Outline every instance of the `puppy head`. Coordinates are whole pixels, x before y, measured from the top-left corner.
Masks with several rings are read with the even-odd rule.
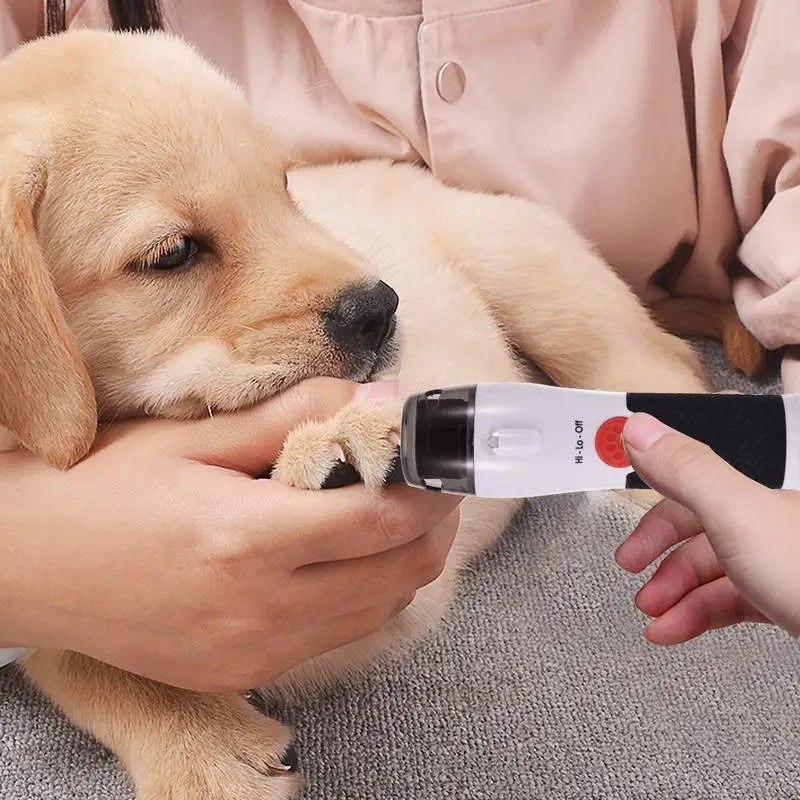
[[[140,415],[192,416],[249,405],[304,378],[321,374],[363,381],[390,360],[397,297],[357,255],[302,216],[287,191],[288,158],[269,131],[257,122],[241,92],[184,44],[166,36],[80,32],[39,40],[13,53],[0,66],[0,307],[4,320],[0,341],[0,421],[28,447],[61,467],[73,463],[92,445],[97,419]]]

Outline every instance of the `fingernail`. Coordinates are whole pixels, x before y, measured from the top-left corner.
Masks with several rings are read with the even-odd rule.
[[[635,413],[627,421],[623,430],[623,436],[624,444],[638,451],[643,452],[647,450],[666,434],[670,429],[652,416],[644,413]]]
[[[396,399],[400,394],[400,386],[398,381],[392,380],[382,380],[373,382],[361,384],[356,388],[354,396],[355,401],[359,403],[378,403]]]

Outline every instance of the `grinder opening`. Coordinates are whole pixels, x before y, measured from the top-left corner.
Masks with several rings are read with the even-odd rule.
[[[476,386],[432,390],[411,396],[405,401],[401,429],[401,466],[406,483],[422,489],[474,495],[474,425]]]

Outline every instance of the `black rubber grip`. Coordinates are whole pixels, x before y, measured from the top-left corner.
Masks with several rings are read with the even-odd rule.
[[[626,405],[631,412],[645,412],[678,431],[709,446],[718,455],[736,469],[753,480],[770,488],[781,488],[784,482],[786,465],[786,420],[784,403],[779,395],[752,395],[627,393]],[[630,472],[626,480],[626,488],[647,488],[647,484],[634,472]]]

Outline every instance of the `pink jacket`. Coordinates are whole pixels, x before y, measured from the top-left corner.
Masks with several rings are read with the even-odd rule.
[[[167,28],[182,35],[242,84],[258,114],[310,160],[381,157],[425,162],[441,179],[469,188],[527,196],[562,211],[646,300],[671,293],[734,298],[743,321],[769,349],[800,342],[800,0],[501,0],[218,0],[161,0]],[[43,32],[43,3],[32,0],[0,0],[0,55]],[[104,0],[67,0],[69,27],[108,27]],[[785,360],[786,389],[800,392],[800,361]]]

